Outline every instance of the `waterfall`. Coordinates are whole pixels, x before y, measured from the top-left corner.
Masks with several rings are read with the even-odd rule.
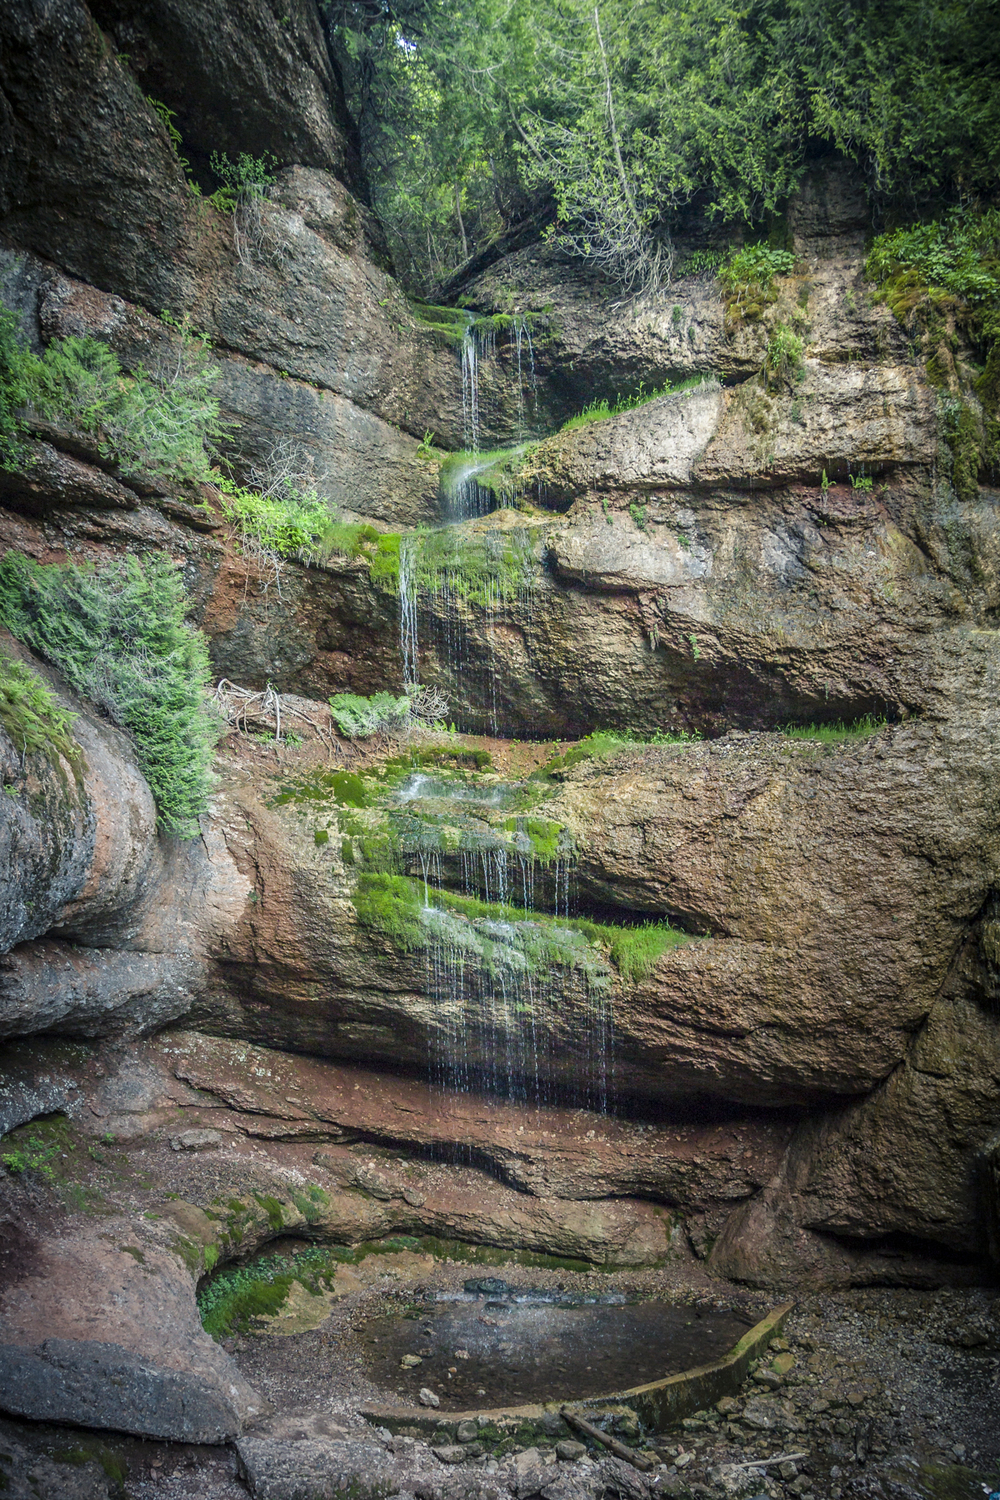
[[[472,453],[478,453],[480,444],[479,384],[479,364],[480,344],[471,313],[463,331],[461,351],[462,397],[463,421],[463,441],[465,449]]]
[[[415,573],[415,550],[414,537],[404,534],[400,539],[398,588],[400,643],[404,684],[407,688],[416,686],[419,681],[417,591]]]
[[[488,822],[488,809],[519,801],[519,787],[482,789],[417,772],[395,794],[406,825],[401,825],[402,844],[409,848],[422,877],[426,991],[428,1002],[428,1068],[431,1085],[445,1093],[473,1093],[533,1108],[557,1102],[606,1113],[613,1104],[614,1060],[610,969],[586,936],[568,924],[572,855],[569,844],[551,860],[540,861],[528,836],[528,822],[505,820],[500,834]],[[443,848],[452,848],[452,884],[480,905],[453,908],[442,888]],[[561,923],[535,913],[537,876],[544,867],[546,887]],[[455,850],[453,822],[462,831],[460,847]],[[443,836],[442,816],[450,829]],[[413,804],[427,801],[423,812]]]
[[[432,1007],[428,1064],[430,1083],[444,1093],[477,1093],[491,1099],[537,1109],[558,1102],[606,1114],[613,1101],[612,1007],[609,980],[594,969],[573,970],[571,946],[562,956],[566,963],[539,964],[537,951],[541,924],[525,919],[480,918],[473,921],[435,904],[432,890],[422,917],[427,931],[426,972],[427,997]],[[567,983],[578,991],[578,1005],[567,1006]]]
[[[522,352],[526,348],[530,373],[530,388],[533,400],[534,416],[537,421],[538,413],[537,384],[534,351],[529,322],[525,317],[517,317],[514,321],[513,329],[517,366],[518,416],[519,436],[523,439],[527,434],[524,394],[524,380],[522,358]]]

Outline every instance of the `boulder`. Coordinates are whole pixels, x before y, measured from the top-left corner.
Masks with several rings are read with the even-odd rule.
[[[0,1293],[0,1409],[21,1418],[112,1430],[177,1441],[218,1443],[235,1436],[247,1420],[262,1413],[266,1406],[223,1351],[201,1329],[190,1274],[175,1254],[149,1247],[128,1246],[130,1227],[122,1222],[112,1244],[86,1221],[65,1231],[60,1239],[35,1237],[5,1271]]]

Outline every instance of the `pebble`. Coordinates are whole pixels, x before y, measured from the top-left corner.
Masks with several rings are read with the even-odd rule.
[[[437,1394],[428,1388],[425,1387],[420,1390],[418,1399],[421,1405],[432,1408],[436,1408],[440,1407],[440,1399]]]

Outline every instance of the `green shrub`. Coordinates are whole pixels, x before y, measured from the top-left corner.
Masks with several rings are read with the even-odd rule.
[[[210,159],[211,170],[221,181],[223,185],[210,200],[221,210],[232,212],[241,204],[266,197],[269,188],[274,184],[277,161],[269,152],[258,158],[241,151],[235,161],[231,161],[226,153],[212,152]]]
[[[60,706],[54,695],[37,674],[18,660],[0,654],[0,723],[22,755],[38,752],[51,756],[61,756],[74,765],[79,765],[80,750],[71,736],[71,728],[76,716]]]
[[[130,556],[98,572],[90,566],[41,565],[10,551],[0,562],[0,620],[13,634],[60,670],[72,687],[98,705],[134,738],[139,764],[155,796],[162,827],[183,837],[194,837],[210,784],[210,763],[220,724],[206,697],[209,675],[207,648],[203,634],[184,622],[187,600],[178,570],[167,557],[154,555],[143,564]]]
[[[926,299],[939,303],[944,296],[959,300],[967,311],[973,336],[989,344],[1000,337],[1000,207],[978,211],[964,206],[953,209],[947,217],[924,224],[908,226],[875,237],[864,268],[868,278],[876,284],[876,294],[901,319]]]
[[[20,326],[16,314],[0,306],[0,467],[10,467],[19,461],[23,448],[22,429],[18,413],[29,401],[29,359],[20,339]]]
[[[206,442],[222,433],[217,399],[212,394],[219,370],[211,363],[207,343],[184,325],[175,325],[169,354],[159,358],[153,372],[140,368],[126,375],[113,349],[86,335],[54,340],[40,357],[20,342],[16,317],[0,310],[0,462],[9,465],[23,455],[21,409],[27,409],[52,422],[93,436],[102,454],[119,465],[124,476],[150,473],[187,481],[208,480],[213,477]]]
[[[340,732],[353,738],[368,738],[378,733],[400,733],[416,727],[432,727],[448,710],[448,701],[435,689],[413,686],[400,697],[384,692],[367,697],[347,692],[335,695],[329,700],[333,718]]]
[[[329,506],[313,492],[288,491],[277,495],[265,496],[257,491],[239,486],[226,477],[216,474],[214,478],[220,494],[223,513],[249,547],[281,558],[308,560],[314,555],[317,544],[330,525]]]
[[[774,283],[776,277],[790,274],[794,267],[796,257],[792,252],[774,248],[765,243],[745,246],[732,252],[718,273],[727,310],[727,318],[730,323],[759,318],[767,305],[776,299]]]

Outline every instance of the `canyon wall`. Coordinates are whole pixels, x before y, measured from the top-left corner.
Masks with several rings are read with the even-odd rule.
[[[25,1239],[0,1288],[7,1410],[63,1417],[142,1433],[215,1437],[236,1430],[258,1402],[197,1324],[193,1285],[212,1265],[288,1231],[351,1243],[389,1232],[431,1234],[628,1265],[695,1253],[717,1274],[775,1287],[976,1279],[997,1251],[996,1133],[1000,1125],[997,694],[1000,551],[994,474],[963,477],[944,408],[959,399],[982,425],[961,327],[951,323],[945,386],[930,383],[920,339],[874,299],[862,272],[869,225],[862,189],[835,158],[817,166],[787,212],[795,263],[760,320],[734,320],[710,275],[680,277],[657,302],[617,306],[597,281],[542,244],[501,257],[461,290],[476,313],[531,316],[533,384],[502,316],[492,358],[480,357],[481,444],[524,438],[513,487],[517,503],[452,528],[496,585],[483,591],[454,565],[413,597],[422,681],[445,692],[458,725],[488,738],[495,765],[476,769],[465,740],[443,738],[437,760],[487,803],[497,788],[533,789],[514,815],[558,827],[577,916],[623,927],[670,918],[679,940],[643,971],[616,966],[599,947],[547,962],[535,1003],[548,1043],[529,1096],[523,1027],[488,1012],[483,916],[465,912],[471,997],[463,1055],[477,1077],[498,1049],[513,1057],[517,1098],[440,1097],[427,1080],[455,1025],[428,985],[434,944],[373,911],[356,847],[395,835],[382,754],[342,743],[324,701],[334,691],[402,690],[401,576],[373,566],[375,542],[307,564],[251,556],[207,488],[123,475],[77,433],[36,430],[31,461],[0,473],[0,545],[45,563],[165,552],[180,568],[218,677],[286,698],[301,748],[230,735],[219,750],[217,786],[196,840],[166,838],[128,738],[10,638],[2,653],[30,663],[71,712],[75,760],[28,753],[0,731],[2,1128],[65,1112],[81,1140],[115,1139],[157,1186],[147,1214],[130,1188],[109,1196],[118,1250],[71,1204],[45,1223],[9,1173],[7,1227]],[[467,431],[458,348],[399,288],[365,197],[350,124],[313,5],[297,0],[282,26],[258,0],[244,0],[224,22],[196,0],[129,5],[37,0],[0,16],[0,291],[33,347],[86,332],[135,368],[174,348],[184,316],[211,339],[234,474],[243,479],[283,441],[338,515],[391,539],[445,519],[442,480]],[[232,219],[195,191],[151,97],[175,112],[189,171],[202,172],[213,150],[273,152],[282,164],[249,256]],[[613,1016],[615,1113],[573,1089],[592,1061],[597,1000]],[[596,394],[702,381],[581,427],[558,426]],[[502,740],[565,741],[598,730],[629,731],[636,742],[524,761]],[[491,899],[455,842],[434,846],[441,886]],[[559,863],[531,860],[539,923],[559,911]],[[124,1406],[83,1395],[87,1369],[127,1373]],[[872,733],[828,741],[779,731],[868,716]],[[801,359],[769,371],[768,344],[779,325],[798,329]],[[228,1171],[247,1216],[229,1235],[217,1180]],[[130,1246],[163,1272],[161,1304],[142,1326],[149,1282]],[[484,813],[478,832],[494,852],[510,831]],[[211,1414],[196,1432],[183,1414],[192,1398]],[[417,1163],[418,1186],[382,1152]],[[205,1156],[181,1138],[209,1133]]]

